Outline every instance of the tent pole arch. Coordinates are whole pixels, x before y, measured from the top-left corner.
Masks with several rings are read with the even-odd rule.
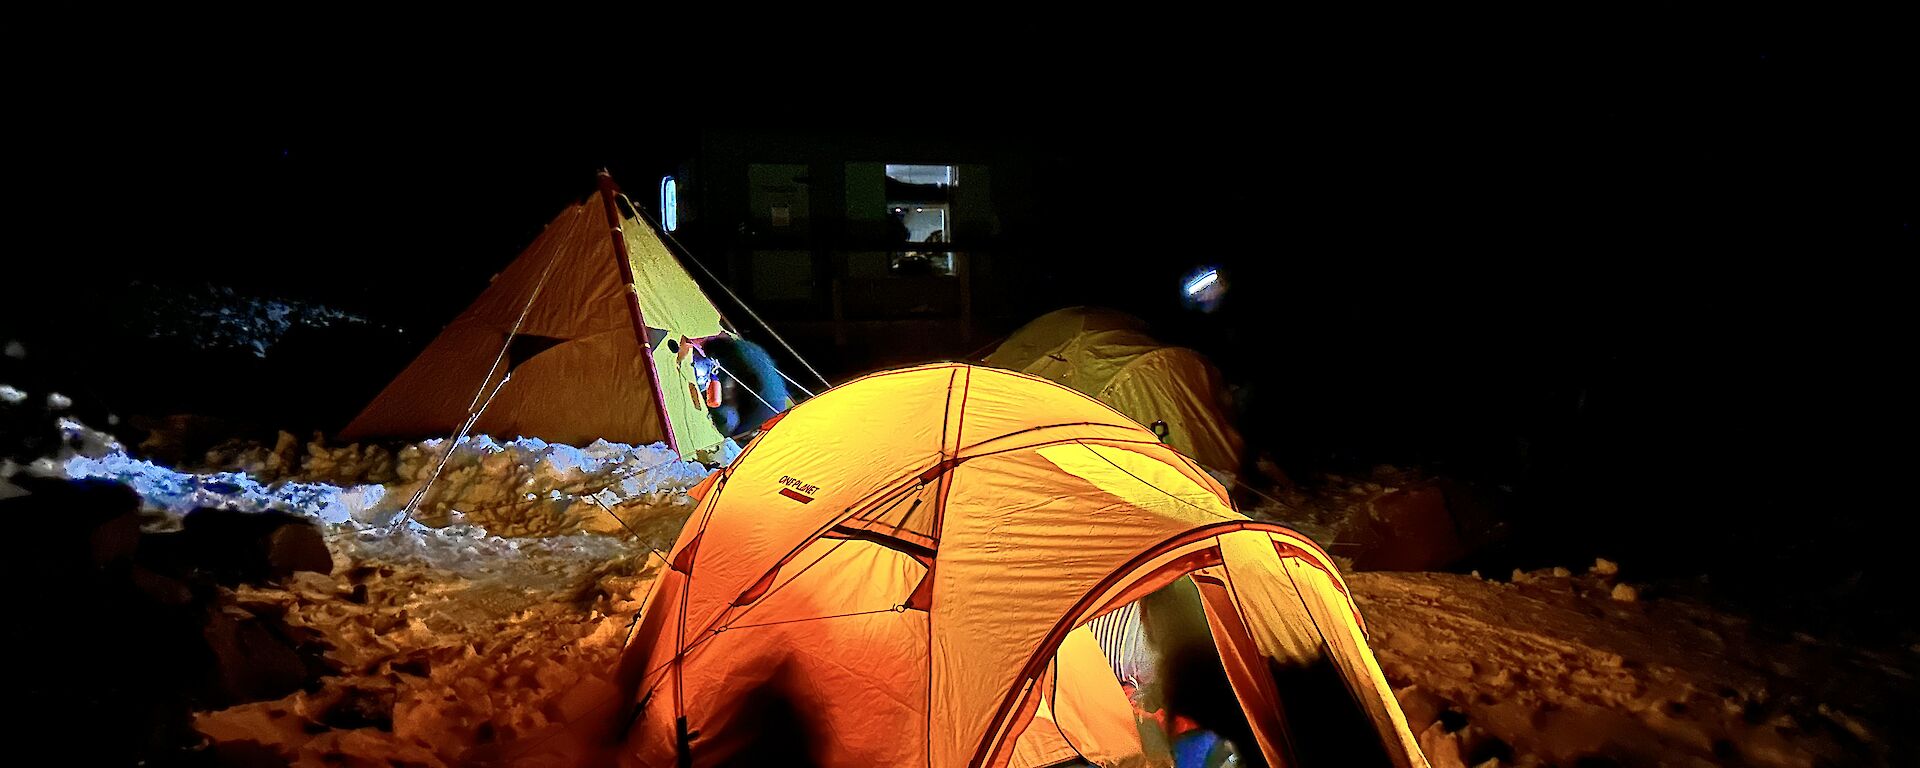
[[[1031,688],[1070,630],[1105,610],[1116,609],[1115,599],[1160,588],[1203,568],[1221,565],[1216,542],[1207,546],[1208,541],[1233,532],[1249,530],[1285,535],[1307,543],[1311,554],[1331,563],[1331,558],[1309,539],[1284,525],[1255,520],[1233,520],[1204,525],[1181,532],[1144,551],[1091,587],[1044,637],[988,723],[969,766],[984,768],[995,764],[1012,746],[1012,738],[1031,714]],[[1194,550],[1157,567],[1147,568],[1157,560],[1180,550]],[[1330,573],[1344,595],[1344,580]],[[1356,611],[1354,617],[1364,633],[1364,623]]]
[[[630,310],[637,342],[641,347],[651,381],[653,397],[669,449],[676,452],[680,450],[673,423],[668,413],[661,378],[653,357],[653,353],[635,285],[631,257],[625,241],[622,218],[614,198],[621,193],[607,170],[603,169],[598,174],[599,186],[617,259],[624,284],[623,290]]]

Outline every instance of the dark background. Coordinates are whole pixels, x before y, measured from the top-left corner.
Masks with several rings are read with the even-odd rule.
[[[1621,558],[1635,578],[1713,576],[1719,593],[1822,630],[1880,632],[1908,627],[1913,578],[1902,566],[1913,533],[1910,266],[1916,249],[1912,58],[1895,46],[1845,39],[1814,45],[1739,38],[1607,45],[1473,43],[1161,46],[955,66],[948,106],[930,108],[877,69],[724,70],[662,90],[602,88],[589,66],[575,77],[500,84],[476,75],[147,79],[75,88],[93,106],[32,111],[13,150],[17,237],[8,258],[6,336],[27,341],[34,374],[90,408],[127,414],[210,413],[298,431],[339,427],[563,205],[588,191],[595,168],[646,181],[673,170],[707,129],[765,125],[801,132],[986,137],[1031,149],[1040,200],[1104,196],[1107,227],[1029,222],[1018,261],[1031,275],[1014,301],[1031,315],[1077,302],[1122,306],[1150,319],[1161,336],[1212,354],[1241,392],[1243,430],[1299,478],[1393,462],[1463,478],[1507,497],[1517,543],[1493,565],[1574,565],[1595,554]],[[370,318],[367,326],[290,337],[263,359],[142,338],[129,297],[151,285],[213,284],[336,307]],[[1231,288],[1212,314],[1181,308],[1176,286],[1197,265],[1219,265]]]

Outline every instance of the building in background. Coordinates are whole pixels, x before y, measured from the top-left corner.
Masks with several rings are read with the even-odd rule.
[[[760,131],[703,133],[697,152],[674,172],[675,236],[810,359],[841,374],[967,354],[1021,320],[1009,299],[1018,275],[1013,265],[1038,246],[1025,236],[1036,216],[1033,150],[1004,138],[945,138],[916,131],[887,135],[825,135]],[[747,327],[749,318],[734,316],[735,324]]]

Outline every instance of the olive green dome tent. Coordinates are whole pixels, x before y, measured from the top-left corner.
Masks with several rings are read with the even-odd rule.
[[[1166,443],[1210,469],[1231,473],[1239,471],[1244,440],[1232,424],[1230,403],[1220,371],[1196,350],[1164,344],[1147,335],[1140,319],[1112,310],[1075,306],[1043,315],[1013,333],[983,360],[988,365],[1031,374],[1071,387],[1108,405],[1159,434]]]

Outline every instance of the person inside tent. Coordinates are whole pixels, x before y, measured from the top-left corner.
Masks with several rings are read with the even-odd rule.
[[[722,336],[702,341],[695,368],[707,368],[711,381],[719,381],[719,397],[708,401],[708,412],[721,435],[734,436],[755,429],[793,404],[786,383],[777,370],[770,354],[758,345],[743,339]]]
[[[1184,578],[1093,621],[1091,628],[1145,725],[1156,726],[1172,753],[1175,768],[1217,768],[1224,765],[1257,766],[1265,764],[1257,750],[1242,750],[1239,746],[1254,744],[1253,734],[1216,651],[1197,592]]]

